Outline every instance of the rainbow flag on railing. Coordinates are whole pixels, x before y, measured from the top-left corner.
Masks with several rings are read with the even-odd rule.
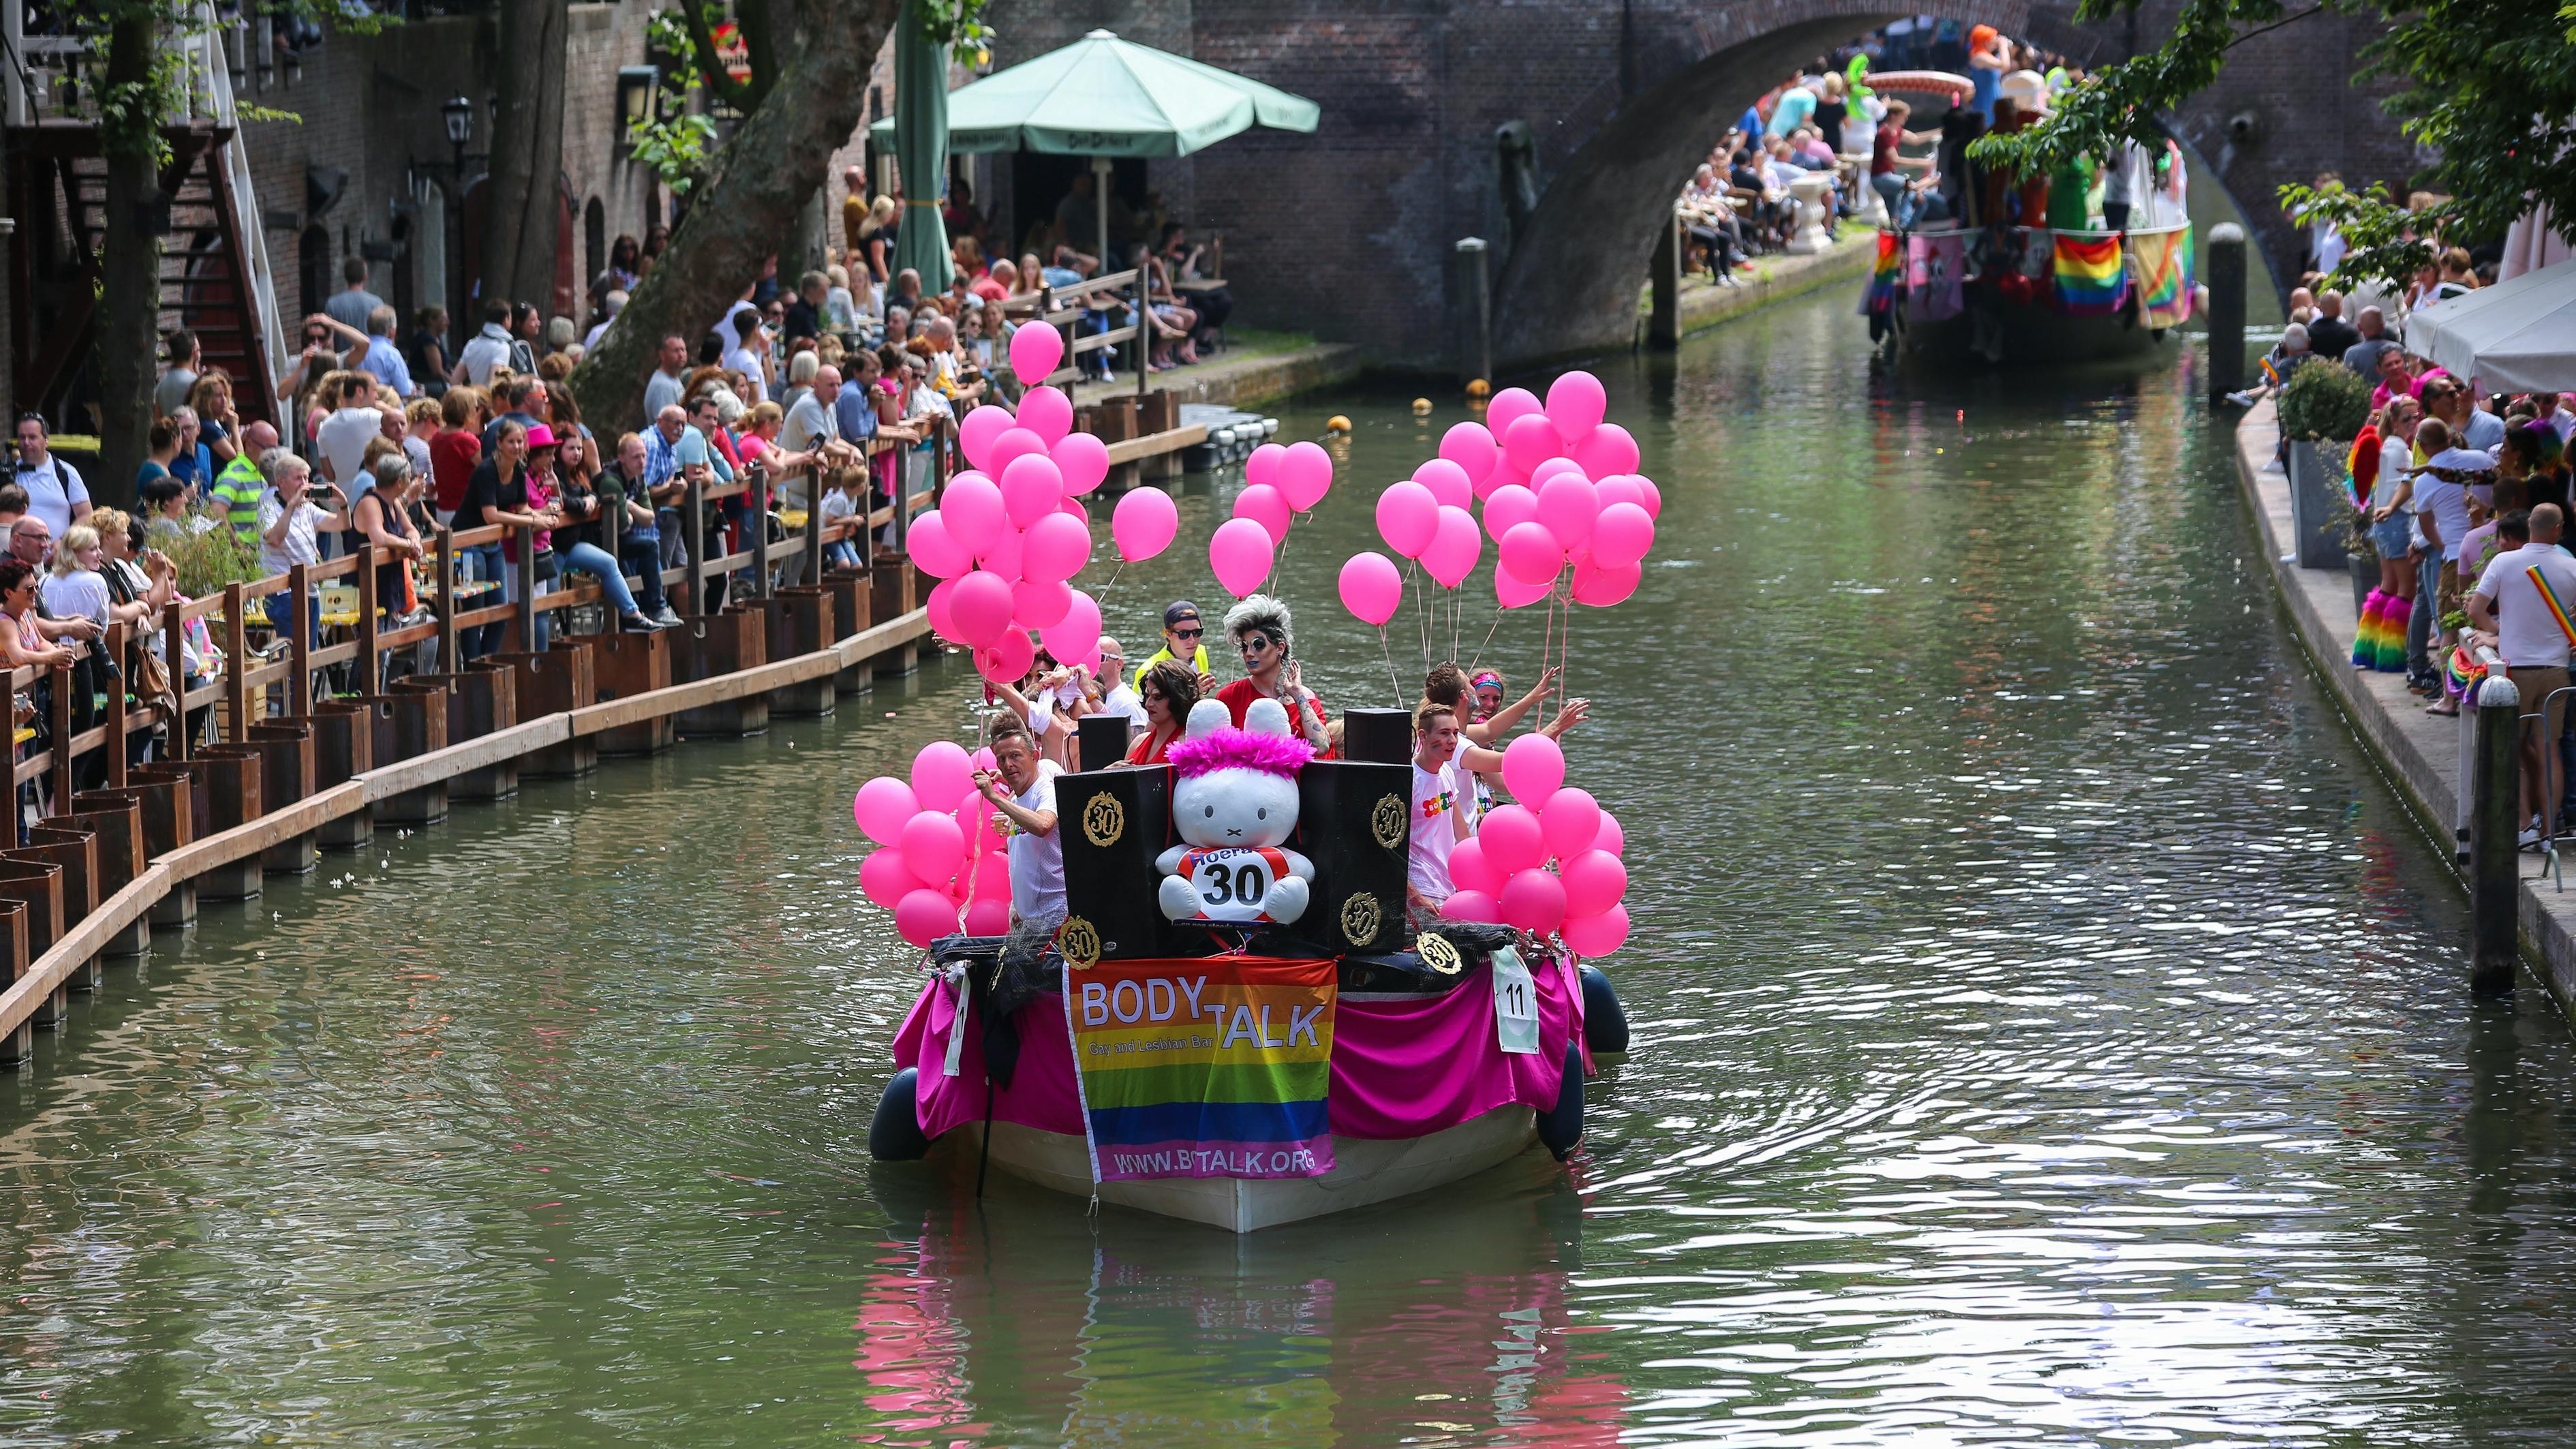
[[[1173,1178],[1296,1178],[1322,1175],[1334,1166],[1326,1115],[1337,979],[1333,961],[1220,957],[1182,960],[1113,960],[1066,972],[1065,999],[1095,1181]]]
[[[1864,315],[1880,313],[1893,307],[1899,295],[1904,273],[1904,248],[1900,238],[1895,232],[1881,231],[1878,235],[1874,268],[1864,299]]]
[[[2190,319],[2194,304],[2194,253],[2191,229],[2185,228],[2171,232],[2132,236],[2131,241],[2144,310],[2143,323],[2151,329],[2169,329]]]
[[[2054,234],[2054,289],[2060,311],[2071,316],[2108,316],[2117,314],[2125,293],[2126,271],[2119,236],[2088,238],[2059,233]]]

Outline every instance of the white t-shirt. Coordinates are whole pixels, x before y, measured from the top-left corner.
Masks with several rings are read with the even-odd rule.
[[[1412,765],[1412,802],[1411,837],[1408,852],[1408,882],[1414,890],[1435,901],[1444,900],[1455,891],[1449,872],[1449,860],[1455,844],[1460,793],[1456,787],[1453,765],[1436,772],[1425,770],[1417,764]]]
[[[1013,908],[1023,920],[1035,923],[1060,922],[1067,913],[1060,828],[1040,838],[1013,827],[1007,843]],[[1038,778],[1028,790],[1014,798],[1026,810],[1041,812],[1056,811],[1055,779],[1062,769],[1052,761],[1040,761]]]
[[[1102,713],[1121,716],[1129,720],[1131,739],[1135,731],[1149,727],[1149,718],[1137,692],[1126,684],[1123,679],[1113,679],[1112,686],[1105,695]]]
[[[45,608],[60,619],[86,618],[105,626],[109,621],[110,593],[102,575],[95,571],[80,569],[65,575],[43,574],[39,592]]]
[[[2530,544],[2494,558],[2476,584],[2475,594],[2493,601],[2498,615],[2499,650],[2509,667],[2566,667],[2571,652],[2566,638],[2532,580],[2529,571],[2536,567],[2563,606],[2576,613],[2576,558],[2557,545]]]
[[[285,546],[281,548],[268,542],[267,533],[284,513],[284,505],[272,487],[262,494],[258,507],[259,565],[264,575],[285,573],[296,563],[311,565],[319,562],[316,524],[322,512],[307,497],[299,499],[287,530]]]
[[[2445,561],[2455,561],[2469,529],[2469,496],[2467,486],[2426,473],[2416,477],[2414,498],[2416,513],[2431,517],[2440,536],[2442,556]]]
[[[29,514],[45,521],[53,537],[59,539],[72,524],[71,508],[76,504],[88,504],[90,498],[80,474],[71,464],[49,454],[47,462],[31,468],[20,459],[13,459],[14,481],[26,490],[30,497]]]
[[[316,445],[322,459],[321,475],[352,497],[357,493],[366,448],[373,439],[382,435],[383,414],[373,407],[344,407],[331,413],[316,429]]]

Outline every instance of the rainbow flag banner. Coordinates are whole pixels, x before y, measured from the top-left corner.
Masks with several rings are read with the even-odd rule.
[[[2194,253],[2191,229],[2185,228],[2166,233],[2131,236],[2144,311],[2143,323],[2151,329],[2168,329],[2179,325],[2192,317],[2194,300]]]
[[[2125,293],[2126,273],[2120,239],[2116,236],[2089,238],[2059,233],[2054,234],[2054,289],[2060,311],[2071,316],[2111,316],[2117,314]]]
[[[1322,1175],[1334,1166],[1326,1110],[1337,986],[1333,961],[1221,957],[1179,960],[1110,960],[1066,972],[1065,999],[1095,1181],[1177,1178],[1296,1178]]]
[[[1877,236],[1877,249],[1873,272],[1864,297],[1863,315],[1883,313],[1895,305],[1904,276],[1905,255],[1902,241],[1896,232],[1882,231]]]

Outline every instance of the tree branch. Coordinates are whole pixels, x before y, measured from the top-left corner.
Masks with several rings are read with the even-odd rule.
[[[707,19],[706,7],[698,0],[684,0],[678,7],[683,15],[697,56],[703,81],[717,98],[747,114],[759,104],[751,93],[751,87],[731,77]],[[755,67],[754,78],[758,80],[759,72]]]

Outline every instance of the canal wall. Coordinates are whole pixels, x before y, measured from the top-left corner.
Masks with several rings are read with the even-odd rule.
[[[1722,285],[1702,279],[1686,283],[1680,291],[1680,333],[1685,336],[1831,284],[1866,275],[1875,257],[1877,232],[1871,228],[1853,226],[1828,250],[1808,256],[1767,256],[1756,259],[1754,272],[1741,275],[1737,285]]]
[[[2275,454],[2280,435],[2273,403],[2259,403],[2238,424],[2235,436],[2236,467],[2270,576],[2296,639],[2356,734],[2446,857],[2457,865],[2465,836],[2461,831],[2463,719],[2429,715],[2423,699],[2406,691],[2402,675],[2354,669],[2348,660],[2359,617],[2347,571],[2303,569],[2295,562],[2289,482],[2285,473],[2261,471]],[[2576,892],[2563,892],[2549,880],[2528,874],[2542,858],[2527,854],[2518,899],[2522,948],[2563,1011],[2576,1018]]]

